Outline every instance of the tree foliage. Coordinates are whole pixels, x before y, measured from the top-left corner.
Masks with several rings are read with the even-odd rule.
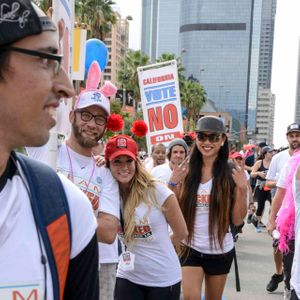
[[[169,53],[164,53],[155,61],[158,63],[172,60],[176,59],[177,63],[178,78],[179,82],[179,85],[180,91],[183,87],[184,81],[186,80],[184,74],[185,69],[183,68],[182,63],[181,57],[176,57],[175,54]]]
[[[76,20],[80,22],[80,23],[84,23],[88,25],[89,33],[89,38],[97,38],[101,40],[104,40],[106,34],[110,32],[112,25],[116,24],[117,19],[112,7],[115,3],[114,1],[110,0],[75,0],[75,12]]]
[[[149,57],[141,52],[140,50],[137,51],[129,50],[126,55],[125,60],[121,61],[119,69],[117,76],[117,80],[120,88],[124,88],[127,90],[132,90],[136,101],[140,101],[140,94],[138,78],[137,68],[143,66],[148,65],[150,62]]]
[[[189,131],[191,127],[191,122],[194,122],[201,109],[206,101],[206,93],[203,87],[199,82],[195,81],[186,80],[183,85],[183,87],[181,91],[181,102],[184,107],[186,107],[187,111],[187,126],[186,130]]]

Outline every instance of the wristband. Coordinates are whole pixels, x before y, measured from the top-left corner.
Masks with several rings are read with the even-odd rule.
[[[179,184],[174,182],[169,181],[168,184],[169,185],[173,187],[175,187]]]

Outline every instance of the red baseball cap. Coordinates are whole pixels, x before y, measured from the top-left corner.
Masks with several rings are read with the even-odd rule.
[[[108,141],[108,142],[105,149],[105,160],[111,161],[117,157],[122,155],[126,155],[130,157],[135,160],[137,159],[138,152],[138,148],[136,142],[130,137],[126,135],[118,135],[113,137]]]
[[[243,155],[242,154],[238,152],[235,152],[231,154],[230,157],[230,158],[237,159],[235,158],[239,158],[243,159]]]

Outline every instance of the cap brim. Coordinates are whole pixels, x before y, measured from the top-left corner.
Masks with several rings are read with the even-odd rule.
[[[121,149],[115,152],[110,156],[109,161],[111,161],[119,156],[124,155],[126,155],[130,157],[135,160],[138,158],[130,151],[125,149]]]
[[[86,105],[80,106],[80,105],[75,108],[76,109],[82,109],[93,106],[97,106],[103,109],[108,116],[110,113],[105,107],[105,106],[102,105],[97,103],[93,103],[93,104]]]
[[[288,134],[292,132],[300,132],[300,129],[292,129],[286,132],[288,133],[285,134]]]

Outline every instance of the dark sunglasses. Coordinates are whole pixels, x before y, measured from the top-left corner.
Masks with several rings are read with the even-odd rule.
[[[107,118],[100,115],[95,115],[87,111],[81,111],[77,110],[76,113],[80,113],[81,119],[82,121],[87,122],[88,122],[94,118],[96,124],[102,126],[106,124],[107,120]]]
[[[210,134],[206,134],[202,132],[198,132],[196,133],[197,135],[197,139],[202,142],[206,142],[204,141],[209,140],[209,142],[214,143],[220,141],[221,135],[221,134],[214,133]]]
[[[34,50],[26,49],[17,47],[5,46],[4,47],[0,47],[0,50],[12,51],[28,55],[38,57],[43,59],[47,59],[51,61],[53,66],[53,70],[55,75],[58,75],[61,67],[61,64],[63,57],[64,56],[60,55],[42,52]]]

